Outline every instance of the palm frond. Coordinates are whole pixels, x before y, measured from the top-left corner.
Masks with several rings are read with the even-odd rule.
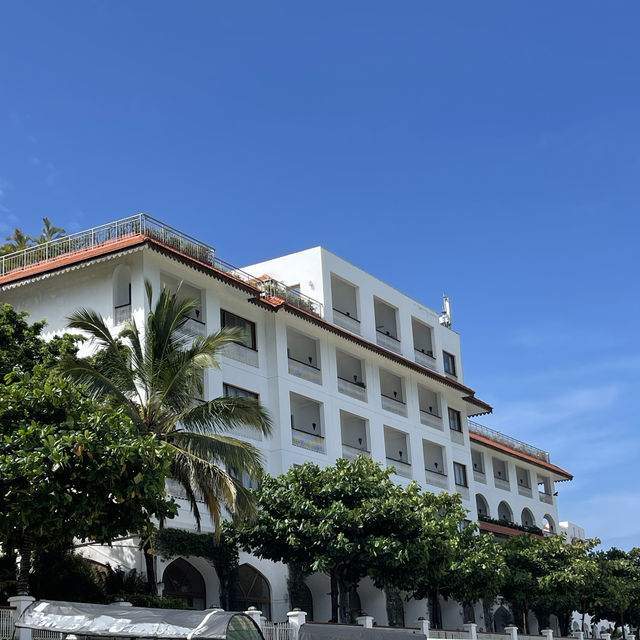
[[[248,427],[254,428],[257,432],[267,436],[271,434],[272,428],[272,422],[269,414],[259,401],[253,398],[239,397],[219,397],[199,404],[184,411],[177,418],[187,431],[205,434],[229,432],[239,428]]]

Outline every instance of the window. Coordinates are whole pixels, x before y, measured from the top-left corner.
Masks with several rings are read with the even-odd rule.
[[[253,350],[257,350],[256,343],[256,338],[255,323],[252,322],[225,310],[221,310],[221,324],[223,328],[238,328],[243,333],[238,338],[237,343]]]
[[[258,394],[253,392],[249,391],[224,383],[223,386],[223,392],[224,396],[229,397],[243,397],[252,398],[257,400],[259,398]]]
[[[468,487],[467,481],[466,466],[456,462],[453,463],[454,468],[454,472],[455,484],[459,486]]]
[[[452,408],[448,408],[449,425],[451,430],[459,432],[462,432],[462,427],[461,416],[460,412]]]
[[[443,350],[444,369],[445,373],[450,374],[448,375],[456,376],[456,371],[455,356]]]

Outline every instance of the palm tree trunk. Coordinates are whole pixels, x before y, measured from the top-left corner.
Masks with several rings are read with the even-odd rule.
[[[29,576],[31,569],[31,565],[33,545],[33,536],[31,532],[25,529],[23,532],[20,548],[20,560],[18,568],[17,585],[17,595],[29,595]]]

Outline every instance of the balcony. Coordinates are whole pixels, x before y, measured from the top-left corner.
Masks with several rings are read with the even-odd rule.
[[[223,355],[239,362],[255,367],[259,367],[258,355],[258,351],[239,343],[231,343],[224,346],[222,351]]]
[[[206,323],[191,317],[186,320],[186,321],[176,332],[183,337],[188,338],[193,338],[197,336],[206,336]]]
[[[355,334],[360,335],[361,331],[360,326],[360,321],[351,315],[348,311],[344,312],[334,307],[333,310],[333,320],[335,324]]]
[[[325,453],[324,437],[322,436],[293,428],[291,429],[292,435],[292,444],[295,446],[307,449],[319,453]]]
[[[483,436],[493,441],[504,445],[513,450],[530,455],[545,462],[550,463],[550,458],[549,453],[545,451],[506,435],[502,433],[470,420],[468,422],[470,432]]]
[[[429,351],[414,349],[414,358],[417,363],[432,370],[436,371],[436,360],[434,356],[433,357],[433,352]]]
[[[378,345],[386,349],[394,352],[400,354],[401,352],[401,344],[399,339],[395,336],[391,335],[389,331],[383,332],[377,329],[376,334],[376,340]]]
[[[397,398],[388,396],[384,394],[381,394],[381,402],[382,408],[386,410],[402,416],[407,416],[407,408],[405,403]]]
[[[359,455],[363,455],[369,458],[371,457],[371,452],[366,449],[353,446],[346,444],[343,441],[342,446],[342,457],[346,459],[351,460],[355,459]]]
[[[322,382],[321,370],[313,365],[302,362],[291,357],[288,357],[288,372],[292,375],[317,384],[321,384]]]
[[[473,470],[474,481],[482,484],[486,484],[486,474],[482,471],[480,471],[476,469]]]
[[[347,379],[338,376],[338,390],[339,392],[356,399],[366,402],[367,398],[366,385],[362,382],[353,382]]]
[[[495,487],[506,491],[510,491],[510,485],[509,481],[504,479],[500,477],[494,476],[494,485]]]
[[[412,478],[411,468],[411,464],[405,461],[400,459],[387,456],[386,459],[387,463],[387,467],[395,467],[396,474],[407,478]]]
[[[448,489],[449,488],[447,475],[443,472],[425,469],[425,474],[426,482],[431,485],[444,489]]]
[[[422,409],[420,409],[420,420],[421,424],[435,428],[443,431],[443,425],[442,416]]]
[[[539,498],[540,501],[551,505],[553,504],[553,496],[549,494],[542,492],[538,492]]]
[[[114,325],[118,326],[122,324],[131,318],[131,303],[115,306],[114,311]]]

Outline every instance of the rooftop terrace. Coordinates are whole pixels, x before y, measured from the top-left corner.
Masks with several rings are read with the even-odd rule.
[[[532,456],[545,462],[550,463],[550,458],[549,453],[545,451],[523,442],[480,424],[470,420],[468,422],[470,432],[483,436],[493,441],[508,447],[513,450]]]
[[[218,258],[214,248],[146,214],[138,214],[106,224],[4,255],[0,259],[0,284],[18,278],[35,267],[49,265],[53,267],[71,257],[81,257],[83,253],[89,255],[93,250],[107,247],[127,239],[138,237],[151,239],[189,257],[214,268],[253,287],[264,296],[283,300],[292,305],[322,318],[322,304],[274,279],[266,278],[257,278]]]

